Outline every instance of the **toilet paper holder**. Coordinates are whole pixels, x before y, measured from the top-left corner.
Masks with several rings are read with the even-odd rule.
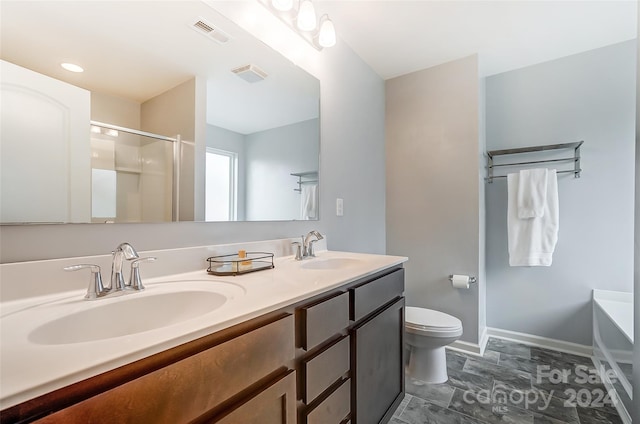
[[[470,276],[469,279],[469,284],[473,284],[477,282],[477,278],[472,276]],[[450,274],[448,277],[449,281],[453,283],[453,274]]]

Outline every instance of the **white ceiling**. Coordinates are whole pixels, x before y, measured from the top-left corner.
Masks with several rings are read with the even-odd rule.
[[[208,122],[245,134],[318,116],[317,94],[304,90],[313,79],[219,13],[240,10],[243,4],[256,5],[259,0],[151,1],[2,1],[0,5],[1,58],[82,87],[142,102],[197,75],[208,79]],[[328,13],[334,22],[339,36],[384,79],[423,69],[473,54],[479,53],[481,75],[486,76],[635,38],[637,1],[519,1],[396,0],[380,1],[358,0],[313,0],[319,13]],[[188,28],[188,24],[197,16],[205,17],[233,37],[228,45],[222,46]],[[270,74],[265,81],[251,85],[233,76],[229,69],[253,62]],[[57,66],[62,61],[80,62],[86,69],[84,74],[70,74]],[[262,92],[262,101],[244,100],[255,91]],[[284,114],[278,104],[290,105]]]
[[[314,0],[320,13],[328,13],[335,25],[339,36],[382,77],[386,79],[423,69],[473,54],[479,53],[481,75],[486,76],[546,61],[635,38],[637,21],[636,0],[618,1],[611,0],[597,1],[530,1],[512,0],[494,1],[420,0],[408,1],[398,0],[378,1],[356,0],[342,1]]]
[[[1,58],[19,65],[89,90],[132,100],[141,103],[196,76],[207,79],[207,122],[243,134],[248,134],[318,117],[319,82],[315,78],[300,69],[203,2],[197,1],[58,1],[13,1],[1,0],[0,5]],[[221,45],[190,28],[195,18],[202,18],[233,37],[227,44]],[[235,76],[230,69],[253,63],[269,75],[264,81],[249,83]],[[63,62],[77,63],[86,69],[82,74],[69,73],[58,66]]]

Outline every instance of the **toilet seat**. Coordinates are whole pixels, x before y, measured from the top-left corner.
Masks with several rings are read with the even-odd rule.
[[[457,318],[442,312],[418,307],[406,307],[405,312],[405,328],[410,332],[427,336],[438,337],[453,337],[462,335],[462,322]]]

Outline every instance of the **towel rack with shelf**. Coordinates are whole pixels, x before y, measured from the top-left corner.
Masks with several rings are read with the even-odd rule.
[[[293,176],[298,177],[297,185],[298,183],[298,188],[294,188],[294,191],[302,192],[301,185],[309,183],[318,183],[318,171],[309,171],[307,172],[293,173],[289,174]]]
[[[528,165],[533,164],[556,163],[562,163],[573,162],[573,169],[559,170],[556,173],[573,173],[575,178],[579,178],[581,173],[580,158],[580,148],[584,141],[577,142],[557,144],[498,150],[487,151],[487,167],[488,175],[486,179],[487,183],[492,183],[494,178],[505,178],[507,175],[494,175],[494,169],[500,167],[507,167]],[[541,152],[561,150],[573,149],[573,157],[557,158],[495,164],[493,159],[497,156],[521,154],[537,152]]]

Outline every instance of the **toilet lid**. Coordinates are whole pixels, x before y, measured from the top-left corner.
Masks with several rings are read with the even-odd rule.
[[[424,308],[414,307],[406,307],[405,314],[405,322],[407,327],[416,329],[457,330],[462,328],[462,322],[457,318],[442,312],[437,311]]]

